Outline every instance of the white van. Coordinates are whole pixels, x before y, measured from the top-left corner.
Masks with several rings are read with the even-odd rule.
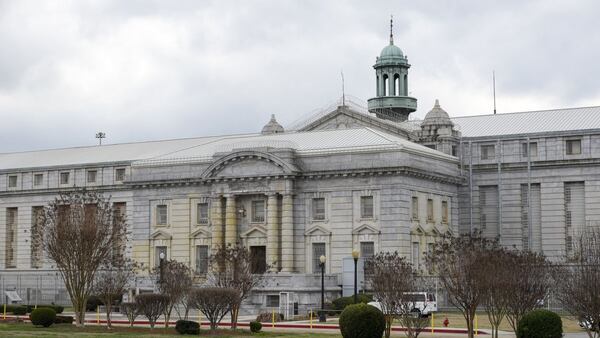
[[[410,311],[416,314],[420,314],[422,316],[428,316],[432,313],[438,311],[436,298],[435,295],[436,294],[424,292],[411,292],[403,294],[406,296],[406,301],[413,304],[413,309]],[[367,303],[377,308],[381,311],[381,304],[377,301]]]

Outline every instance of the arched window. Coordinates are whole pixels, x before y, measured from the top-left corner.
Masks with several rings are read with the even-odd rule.
[[[404,78],[404,91],[403,95],[406,96],[408,95],[408,83],[407,76],[405,73]]]
[[[384,74],[383,76],[384,84],[384,88],[383,92],[384,96],[389,96],[389,79],[387,74]]]
[[[400,96],[400,78],[399,74],[395,74],[394,77],[394,96]]]

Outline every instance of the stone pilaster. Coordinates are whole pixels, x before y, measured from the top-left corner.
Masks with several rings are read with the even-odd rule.
[[[235,195],[226,195],[225,222],[225,245],[235,245],[237,241],[237,217],[236,210]]]
[[[268,195],[267,206],[267,246],[266,250],[267,260],[267,264],[271,266],[271,271],[278,271],[278,268],[281,263],[279,257],[279,235],[278,202],[277,194],[273,193]]]
[[[284,194],[282,201],[282,215],[281,219],[282,223],[281,228],[281,262],[282,272],[292,272],[294,269],[294,249],[293,206],[293,198],[291,194]]]
[[[222,197],[220,196],[211,198],[211,213],[210,213],[212,229],[212,238],[211,240],[213,253],[216,249],[224,244],[223,231],[223,220]]]

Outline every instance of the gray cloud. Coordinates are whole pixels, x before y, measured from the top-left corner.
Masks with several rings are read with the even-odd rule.
[[[104,130],[113,142],[251,132],[258,131],[273,112],[282,123],[289,123],[316,109],[326,106],[340,96],[340,70],[344,71],[347,91],[365,101],[374,94],[374,75],[372,67],[376,56],[387,43],[389,13],[395,15],[395,40],[411,61],[410,92],[420,100],[416,118],[424,116],[437,97],[452,116],[491,113],[491,71],[496,69],[499,112],[599,104],[600,94],[595,75],[600,73],[599,56],[600,36],[595,19],[600,7],[595,1],[546,1],[460,2],[424,1],[413,2],[361,1],[69,1],[48,2],[0,0],[0,118],[0,151],[8,151],[94,144],[94,132]]]

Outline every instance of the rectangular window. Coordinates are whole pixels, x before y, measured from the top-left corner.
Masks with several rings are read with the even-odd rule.
[[[418,269],[420,264],[420,246],[418,242],[413,242],[412,245],[412,262],[413,268]]]
[[[62,185],[69,184],[70,174],[69,172],[61,172],[60,175],[60,184]]]
[[[209,212],[209,208],[208,203],[198,203],[197,206],[197,224],[208,224]]]
[[[87,172],[87,183],[96,183],[97,175],[97,171],[95,170],[90,170],[88,171]]]
[[[566,140],[566,154],[568,155],[572,155],[581,154],[581,140],[579,139],[575,139],[571,140]]]
[[[482,145],[480,146],[481,154],[481,158],[482,160],[493,159],[495,158],[495,145]]]
[[[17,208],[6,208],[6,236],[5,241],[6,245],[5,250],[5,264],[6,268],[16,268],[17,238],[17,232],[18,210]]]
[[[528,250],[540,252],[541,250],[541,198],[540,183],[530,185],[531,189],[529,190],[528,184],[521,184],[521,219],[522,241],[523,250]]]
[[[266,306],[269,307],[279,307],[280,305],[279,303],[280,299],[279,295],[267,295],[266,298]]]
[[[453,145],[451,149],[451,152],[452,156],[457,156],[458,154],[457,150],[457,146]]]
[[[161,258],[160,260],[161,252],[163,255],[163,259],[166,261],[168,259],[167,254],[167,247],[165,246],[158,246],[156,247],[155,248],[155,267],[160,267]]]
[[[374,255],[374,242],[361,242],[360,245],[360,255],[364,260],[364,272],[367,276],[368,275],[372,274],[371,261]]]
[[[326,250],[325,243],[313,243],[312,246],[312,267],[313,273],[321,273],[321,266],[320,257],[322,256],[326,256]]]
[[[8,177],[8,187],[11,188],[15,188],[17,187],[17,183],[18,177],[16,175],[12,175]]]
[[[42,249],[42,227],[44,211],[44,207],[36,206],[32,207],[31,236],[31,268],[42,268],[42,256],[43,258]]]
[[[261,274],[266,272],[266,246],[250,246],[251,266],[250,266],[252,274]]]
[[[252,201],[252,222],[259,223],[266,221],[265,220],[265,201],[263,200],[254,200],[256,201]]]
[[[373,196],[361,196],[360,200],[361,210],[361,218],[373,218],[374,214],[373,209]]]
[[[495,185],[491,186],[479,186],[479,199],[480,221],[480,229],[485,232],[486,235],[497,236],[499,233],[498,224],[499,226],[498,199],[498,187]]]
[[[122,225],[126,225],[126,202],[114,202],[113,205],[113,224],[121,223]],[[113,242],[112,255],[114,261],[120,260],[124,257],[126,249],[127,237],[119,237]]]
[[[157,205],[156,208],[156,225],[167,225],[168,221],[168,206],[163,204],[164,205]]]
[[[312,219],[315,220],[325,220],[326,215],[325,214],[325,199],[323,198],[313,198],[312,201]]]
[[[208,271],[208,263],[209,257],[208,250],[208,246],[204,245],[200,245],[196,246],[196,274],[206,274]]]
[[[584,182],[564,182],[564,199],[565,221],[565,242],[567,254],[572,254],[573,246],[573,238],[577,238],[585,226],[585,187]]]
[[[412,219],[414,220],[418,220],[419,218],[419,210],[418,201],[418,197],[414,196],[412,198]]]
[[[442,223],[448,223],[449,216],[448,201],[442,201]]]
[[[529,153],[528,150],[527,143],[523,143],[522,146],[522,155],[523,157],[527,157],[529,156],[533,157],[537,156],[537,142],[529,142]]]
[[[432,199],[428,199],[427,202],[427,221],[429,222],[433,222],[434,220],[434,206],[433,201]]]
[[[119,168],[115,170],[115,181],[117,182],[121,182],[125,180],[125,168]]]
[[[34,186],[41,186],[43,183],[43,174],[35,174],[34,177]]]

